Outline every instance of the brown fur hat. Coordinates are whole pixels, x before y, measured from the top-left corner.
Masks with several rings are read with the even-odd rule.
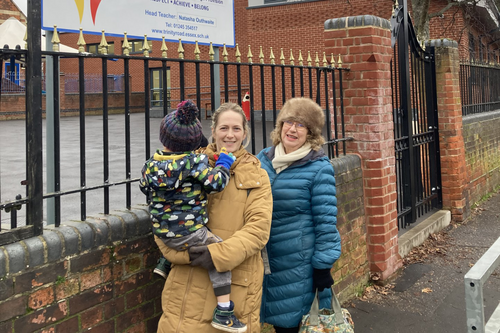
[[[271,133],[271,137],[274,146],[278,145],[281,141],[281,133],[284,120],[285,121],[295,121],[303,124],[307,127],[308,131],[306,142],[310,143],[313,150],[319,150],[321,146],[325,141],[322,135],[322,130],[325,123],[325,117],[324,112],[319,105],[309,98],[297,97],[288,100],[283,106],[277,118],[275,129]]]

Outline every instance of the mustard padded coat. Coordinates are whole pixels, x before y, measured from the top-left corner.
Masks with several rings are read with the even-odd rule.
[[[229,183],[224,191],[209,196],[208,208],[209,220],[207,225],[211,231],[222,238],[224,242],[208,245],[215,266],[218,271],[232,271],[231,299],[235,305],[235,315],[246,324],[248,333],[260,333],[260,312],[264,267],[260,251],[268,241],[270,230],[273,204],[270,183],[267,173],[261,168],[260,160],[242,148],[234,154],[237,158],[230,170],[231,176]],[[163,313],[158,324],[158,333],[221,333],[211,326],[212,315],[217,303],[207,271],[203,268],[190,266],[188,251],[179,252],[167,248],[160,239],[154,238],[165,258],[173,264],[162,293],[162,307]],[[210,144],[204,153],[210,157],[212,166],[214,163],[215,144]]]

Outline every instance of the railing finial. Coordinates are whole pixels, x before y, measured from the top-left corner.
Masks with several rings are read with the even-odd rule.
[[[184,50],[183,48],[181,39],[179,39],[179,40],[178,53],[180,59],[184,59]]]
[[[52,45],[52,50],[56,52],[59,52],[60,50],[60,40],[58,36],[57,27],[58,26],[54,25],[54,29],[53,34],[51,41]]]
[[[210,61],[214,61],[215,57],[214,58],[215,53],[214,51],[213,44],[214,43],[210,42],[209,51],[209,59]]]
[[[323,61],[322,61],[323,63],[323,67],[327,67],[328,65],[328,63],[325,52],[323,52]]]
[[[128,56],[130,55],[130,51],[131,47],[127,37],[127,33],[125,30],[124,35],[124,39],[122,45],[122,51],[123,55]]]
[[[195,47],[194,51],[195,57],[196,60],[200,60],[200,54],[201,54],[198,44],[198,40],[195,40]]]
[[[275,58],[272,47],[270,47],[270,62],[271,64],[275,64]]]
[[[303,58],[301,50],[299,50],[299,56],[298,58],[300,67],[301,66],[303,66]]]
[[[27,36],[28,38],[27,34],[27,30],[26,28],[24,37],[23,39],[25,43],[25,48],[26,50],[28,49],[27,40]]]
[[[252,64],[253,62],[252,57],[253,59],[253,55],[251,51],[251,47],[252,46],[248,45],[248,52],[247,56],[248,60],[248,63]]]
[[[309,67],[312,66],[312,59],[310,53],[310,51],[308,51],[307,63]]]
[[[290,49],[290,57],[289,61],[290,59],[290,63],[293,67],[294,63],[295,58],[294,60],[294,58],[292,49]]]
[[[162,44],[160,50],[161,52],[162,50],[162,56],[163,58],[167,58],[167,53],[168,49],[165,42],[165,36],[162,36]]]
[[[315,52],[315,63],[316,67],[319,67],[319,61],[318,52]]]
[[[227,50],[226,45],[227,44],[223,43],[223,51],[222,56],[223,54],[223,60],[224,62],[228,62],[228,54]]]
[[[341,56],[339,53],[337,64],[338,62],[338,67],[341,68],[342,66],[342,62],[343,64],[341,57]]]
[[[102,34],[101,41],[99,45],[99,54],[107,55],[108,44],[105,37],[105,30],[102,30]]]
[[[283,48],[279,49],[281,50],[280,55],[280,61],[281,65],[285,65],[285,59],[283,51]]]
[[[330,62],[332,67],[335,68],[336,65],[333,53],[331,53],[331,58]]]
[[[236,61],[239,63],[241,63],[241,52],[240,54],[238,43],[236,43],[236,48],[235,53]]]
[[[262,46],[260,46],[259,61],[262,64],[264,64],[264,56],[262,48]]]
[[[143,47],[142,48],[143,53],[144,57],[149,57],[149,53],[150,49],[149,43],[147,39],[147,35],[144,35]]]
[[[85,51],[86,42],[85,42],[83,34],[83,30],[80,26],[79,31],[79,38],[77,42],[79,53],[84,53]]]

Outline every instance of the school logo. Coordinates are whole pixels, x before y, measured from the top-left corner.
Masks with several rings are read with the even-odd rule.
[[[101,0],[90,0],[90,10],[92,18],[93,23],[95,26],[95,19],[98,7],[99,7]],[[74,0],[79,12],[80,24],[82,21],[85,5],[85,0]]]

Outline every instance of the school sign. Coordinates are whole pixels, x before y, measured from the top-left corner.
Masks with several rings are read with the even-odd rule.
[[[233,47],[235,43],[234,30],[234,5],[233,0],[42,0],[42,29],[47,30],[53,30],[55,25],[60,32],[78,32],[81,27],[84,33],[99,34],[104,30],[106,35],[113,36],[123,36],[125,31],[130,38],[143,38],[146,34],[149,39],[161,40],[164,35],[166,40],[173,41],[193,42],[197,41],[201,44],[208,44],[212,41],[215,46],[221,46],[225,43],[229,47]]]

